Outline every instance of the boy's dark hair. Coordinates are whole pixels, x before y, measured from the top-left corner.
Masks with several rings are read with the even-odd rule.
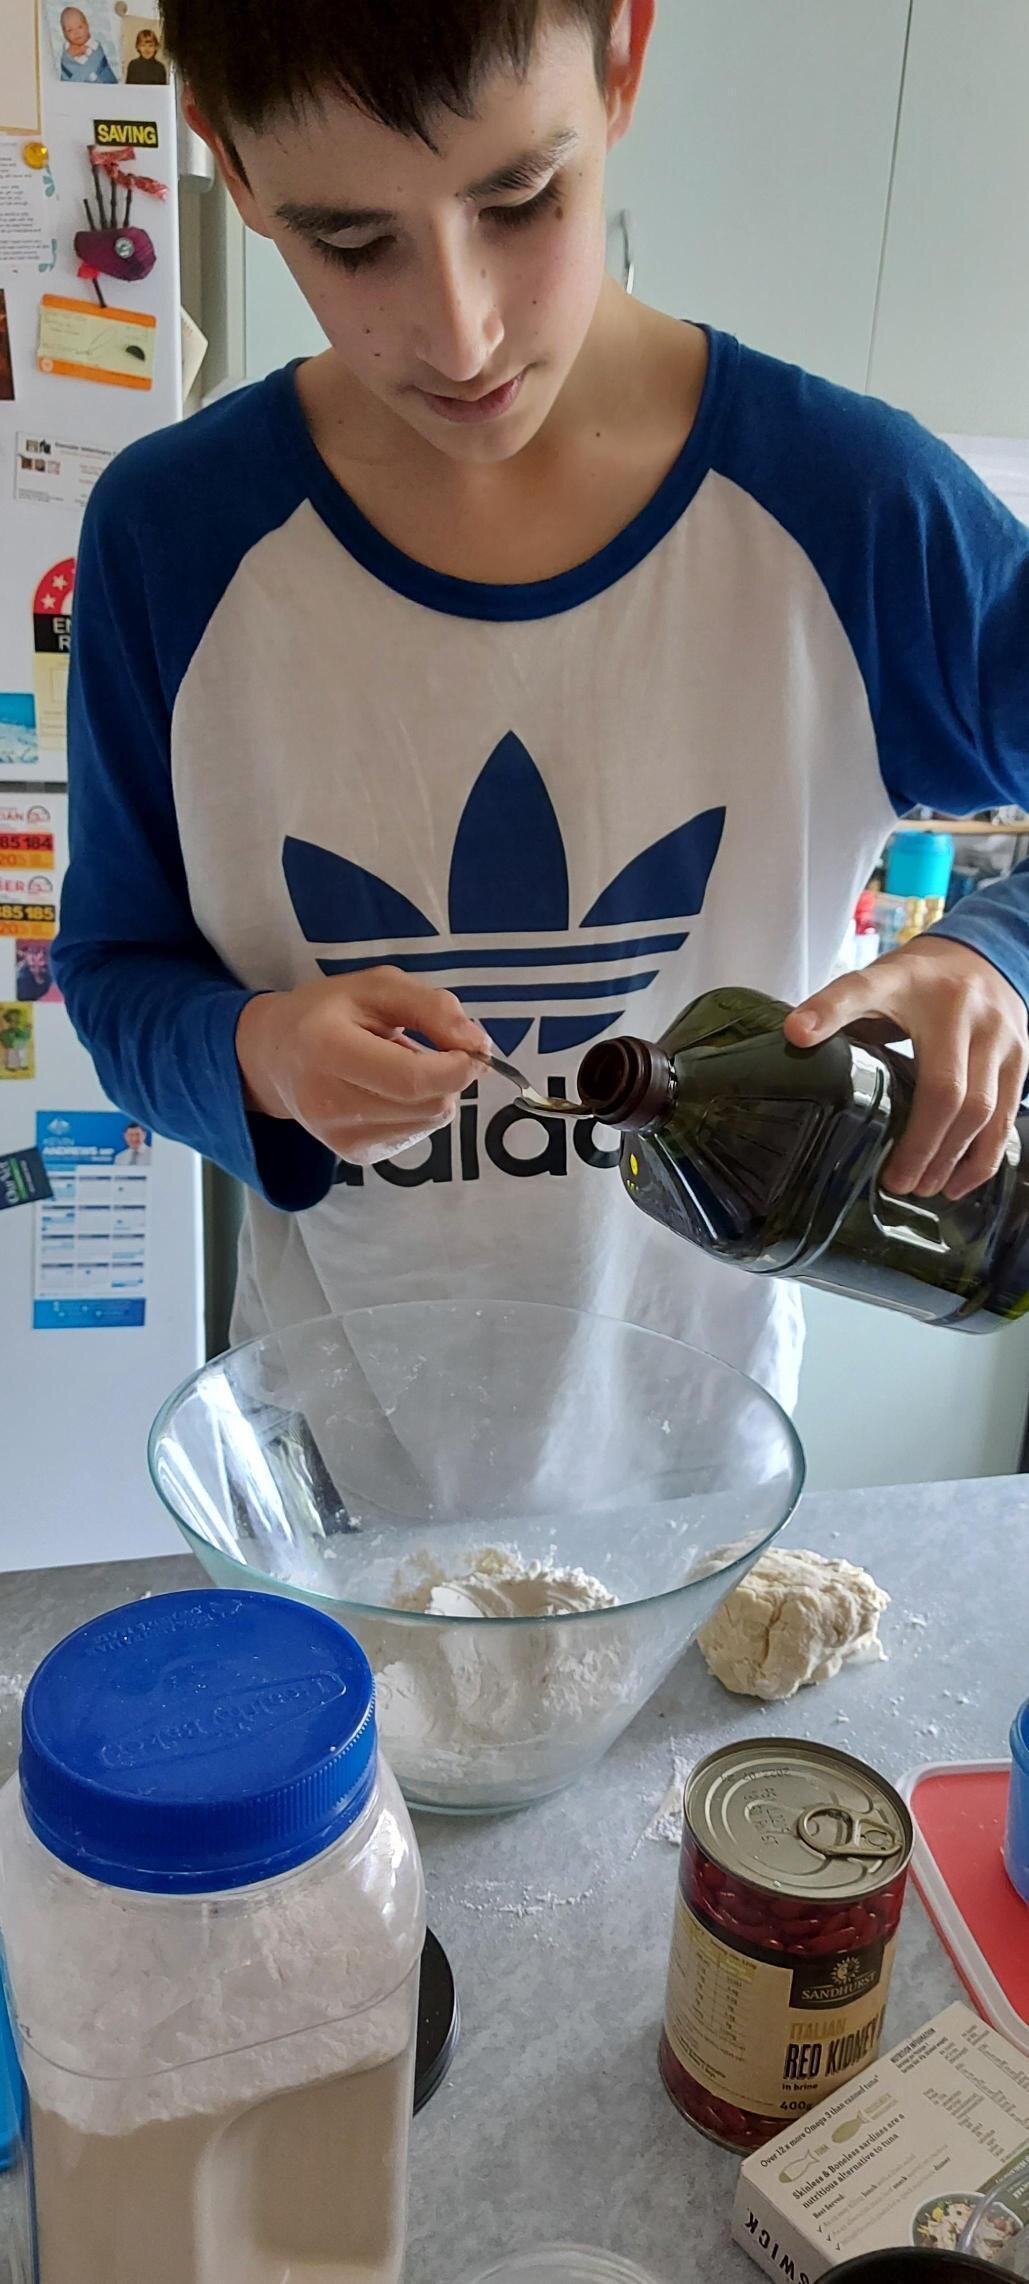
[[[547,16],[578,20],[593,31],[599,75],[606,64],[614,0],[163,0],[164,44],[211,125],[229,139],[233,125],[259,129],[280,109],[297,109],[327,93],[342,93],[382,124],[431,142],[430,124],[441,109],[468,117],[484,73],[499,62],[524,72]]]

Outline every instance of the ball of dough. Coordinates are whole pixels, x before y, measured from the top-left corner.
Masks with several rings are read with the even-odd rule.
[[[732,1692],[770,1701],[788,1700],[801,1688],[833,1678],[845,1662],[882,1659],[886,1654],[879,1639],[879,1621],[890,1599],[866,1571],[842,1559],[824,1558],[810,1551],[772,1548],[758,1560],[697,1637],[710,1671]]]

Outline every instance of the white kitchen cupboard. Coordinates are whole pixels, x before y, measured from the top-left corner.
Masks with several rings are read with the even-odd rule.
[[[758,347],[860,390],[866,386],[908,24],[907,0],[661,0],[648,72],[632,133],[612,158],[610,203],[632,215],[639,295],[671,313],[706,319]]]
[[[1026,0],[914,0],[870,381],[874,393],[905,406],[932,428],[986,435],[1029,436],[1029,5]]]
[[[647,79],[633,132],[612,162],[610,206],[631,212],[639,295],[675,314],[697,316],[855,388],[866,386],[908,20],[906,0],[661,0]],[[269,242],[247,235],[240,349],[250,378],[324,345],[320,330]]]

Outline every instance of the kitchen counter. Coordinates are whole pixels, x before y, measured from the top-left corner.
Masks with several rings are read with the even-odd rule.
[[[705,2143],[678,2116],[662,2090],[655,2061],[676,1882],[675,1846],[647,1833],[680,1761],[693,1761],[729,1739],[755,1733],[818,1737],[863,1756],[895,1780],[923,1761],[1004,1756],[1012,1717],[1029,1690],[1029,1478],[812,1497],[803,1503],[784,1541],[864,1562],[894,1598],[883,1627],[890,1662],[853,1671],[781,1708],[731,1698],[711,1679],[695,1649],[599,1769],[572,1791],[539,1809],[496,1821],[420,1818],[432,1921],[456,1967],[463,2013],[463,2036],[449,2079],[414,2127],[409,2284],[456,2284],[506,2250],[555,2239],[593,2243],[631,2256],[662,2280],[730,2284],[758,2273],[727,2239],[737,2160]],[[18,1696],[37,1660],[72,1626],[115,1603],[192,1584],[198,1575],[189,1557],[9,1576],[0,1585],[0,1778],[15,1764]],[[906,1906],[886,2040],[895,2044],[962,1992],[913,1891]]]

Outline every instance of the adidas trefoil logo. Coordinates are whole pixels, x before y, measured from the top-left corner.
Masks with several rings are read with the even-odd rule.
[[[386,880],[336,853],[292,836],[284,842],[283,869],[293,907],[307,943],[329,947],[317,964],[329,977],[388,963],[453,991],[487,1029],[502,1054],[512,1056],[538,1024],[537,1050],[542,1057],[576,1051],[623,1021],[627,1005],[656,981],[664,962],[685,946],[691,921],[702,907],[725,827],[724,808],[706,810],[646,848],[611,881],[577,924],[572,924],[566,845],[549,793],[532,755],[513,732],[495,747],[473,786],[456,833],[448,882],[448,934]]]

